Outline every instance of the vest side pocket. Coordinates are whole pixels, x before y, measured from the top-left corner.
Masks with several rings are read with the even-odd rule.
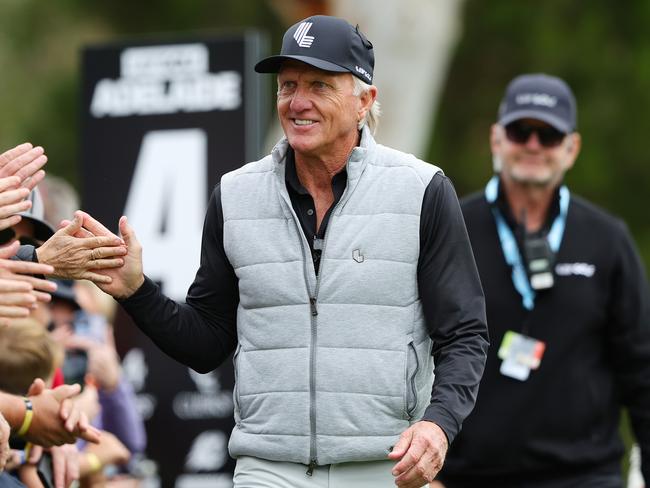
[[[233,358],[234,383],[233,390],[234,415],[235,423],[239,426],[241,422],[240,403],[239,392],[238,369],[238,360],[241,349],[241,346],[238,342]]]
[[[408,420],[412,419],[417,406],[417,393],[416,378],[419,368],[419,360],[414,342],[412,339],[408,343],[407,348],[407,352],[406,399],[405,411]]]

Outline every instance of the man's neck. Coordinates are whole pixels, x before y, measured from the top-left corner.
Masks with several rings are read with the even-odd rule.
[[[335,146],[334,150],[327,154],[319,155],[304,154],[294,150],[297,175],[301,183],[315,199],[323,194],[332,194],[331,183],[333,176],[340,172],[345,166],[353,149],[360,143],[360,133],[357,133],[349,138],[349,141],[344,141]]]
[[[553,200],[556,188],[551,185],[540,185],[524,184],[502,178],[503,191],[513,216],[517,222],[521,224],[523,215],[525,214],[526,231],[530,232],[538,232],[544,225]]]
[[[335,200],[332,185],[332,178],[344,168],[352,151],[360,143],[360,134],[356,133],[349,141],[343,141],[329,154],[316,156],[304,154],[294,150],[297,175],[301,183],[313,198],[315,206],[317,221],[317,229],[319,229],[325,215]]]

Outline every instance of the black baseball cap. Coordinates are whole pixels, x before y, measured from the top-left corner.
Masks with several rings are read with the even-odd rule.
[[[568,84],[560,78],[543,74],[524,74],[513,79],[506,88],[505,94],[498,111],[498,124],[505,125],[521,118],[533,118],[547,123],[563,133],[569,133],[574,132],[577,126],[577,113],[575,97]]]
[[[74,287],[74,281],[67,279],[52,279],[53,282],[56,283],[57,287],[56,291],[50,293],[54,299],[63,300],[71,304],[76,310],[81,308],[77,300],[77,296]]]
[[[44,219],[45,208],[43,199],[38,188],[34,188],[26,199],[32,201],[32,206],[27,210],[17,214],[33,224],[34,233],[33,238],[39,241],[45,241],[51,237],[55,232],[54,228]],[[0,230],[0,243],[4,243],[9,241],[15,237],[15,233],[12,228]]]
[[[333,16],[316,15],[307,18],[293,25],[285,32],[280,55],[270,56],[258,62],[255,66],[255,71],[259,73],[275,73],[279,71],[283,62],[288,59],[297,60],[326,71],[337,72],[349,72],[366,83],[372,84],[374,65],[374,58],[373,45],[361,32],[358,26],[354,27],[344,20]]]

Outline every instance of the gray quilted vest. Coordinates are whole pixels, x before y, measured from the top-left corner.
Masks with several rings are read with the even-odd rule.
[[[417,282],[421,207],[425,189],[438,168],[405,154],[377,144],[365,128],[360,146],[354,149],[347,163],[347,188],[331,215],[327,229],[318,278],[315,273],[310,250],[292,206],[285,184],[286,138],[276,145],[271,155],[223,176],[220,184],[224,222],[224,248],[238,278],[240,301],[237,314],[238,346],[235,355],[235,426],[228,446],[233,457],[246,455],[270,460],[322,465],[334,463],[384,459],[401,434],[412,422],[419,419],[430,402],[433,379],[432,344],[425,327]]]

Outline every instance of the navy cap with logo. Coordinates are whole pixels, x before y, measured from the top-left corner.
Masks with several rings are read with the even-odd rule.
[[[274,73],[279,71],[283,62],[289,59],[297,60],[326,71],[337,72],[349,72],[366,83],[372,83],[374,67],[374,55],[372,43],[361,33],[358,26],[354,27],[344,20],[336,17],[320,15],[316,15],[305,19],[290,27],[284,35],[280,54],[268,57],[258,62],[255,67],[255,71],[262,73]]]
[[[498,117],[498,122],[502,125],[524,118],[533,118],[547,123],[563,133],[570,133],[576,130],[577,122],[577,112],[575,98],[569,86],[559,78],[543,74],[526,74],[514,78],[509,84],[499,108]]]

